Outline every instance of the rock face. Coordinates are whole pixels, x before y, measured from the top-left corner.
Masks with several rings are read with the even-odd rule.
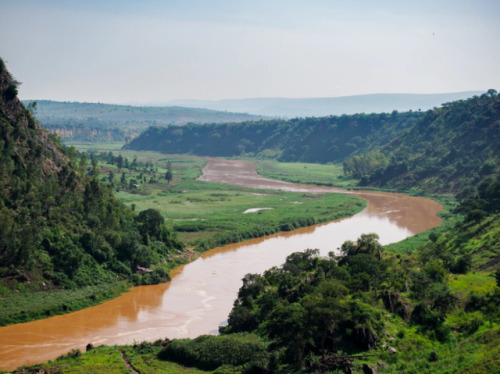
[[[39,124],[35,121],[29,111],[25,109],[20,101],[17,97],[17,86],[19,83],[15,81],[4,65],[3,61],[0,61],[0,131],[1,136],[0,140],[4,141],[4,147],[10,146],[14,147],[15,153],[19,160],[29,160],[41,168],[42,178],[59,171],[63,165],[68,162],[66,156],[59,151],[56,145],[50,137],[48,132],[42,129]]]
[[[153,270],[149,268],[139,266],[138,264],[136,267],[136,273],[142,275],[150,273],[154,272],[153,271]]]
[[[379,340],[377,336],[370,329],[366,327],[358,327],[353,330],[353,334],[354,340],[357,345],[364,350],[371,350],[375,349],[376,345]]]
[[[386,308],[393,313],[395,313],[402,317],[406,323],[410,321],[412,311],[411,306],[399,293],[389,291],[383,295],[383,301]]]

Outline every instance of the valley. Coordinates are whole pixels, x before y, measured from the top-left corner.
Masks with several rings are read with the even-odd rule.
[[[277,119],[218,124],[189,124],[147,129],[123,147],[120,143],[62,144],[58,137],[41,128],[33,116],[34,106],[24,107],[17,97],[17,83],[0,59],[0,277],[2,356],[8,370],[26,363],[18,372],[104,371],[103,361],[113,361],[113,371],[163,371],[202,370],[212,372],[365,372],[376,367],[382,372],[493,372],[499,365],[500,333],[498,311],[500,301],[499,158],[500,95],[494,90],[423,112],[360,114],[287,120]],[[117,345],[98,347],[82,354],[86,343]],[[264,179],[257,171],[278,180]]]

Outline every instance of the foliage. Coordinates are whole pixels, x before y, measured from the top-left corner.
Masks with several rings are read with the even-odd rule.
[[[127,290],[127,285],[124,283],[105,283],[93,286],[87,286],[76,289],[62,289],[32,292],[24,288],[24,292],[12,292],[6,287],[1,295],[2,299],[2,304],[0,304],[0,326],[16,323],[24,322],[79,310],[91,306],[96,305],[104,301],[118,296]]]
[[[321,185],[339,187],[345,189],[354,188],[359,181],[355,179],[350,175],[344,175],[343,172],[342,164],[319,164],[296,162],[279,162],[272,160],[262,159],[255,160],[257,164],[256,170],[259,175],[272,179],[282,180],[293,183]]]
[[[112,185],[99,183],[97,162],[92,158],[90,166],[85,154],[78,154],[74,148],[61,149],[35,121],[28,110],[18,101],[8,100],[4,94],[14,82],[5,69],[0,75],[0,89],[3,100],[0,104],[0,277],[6,287],[19,291],[26,289],[30,292],[61,288],[78,288],[114,282],[118,279],[130,278],[136,283],[150,283],[168,280],[168,261],[183,248],[171,230],[162,222],[155,222],[152,228],[149,218],[158,214],[152,210],[139,217],[115,198]],[[153,268],[147,275],[130,277],[137,271],[137,266]],[[59,306],[49,305],[47,310],[59,312],[63,307],[62,300]],[[6,320],[15,321],[22,317],[4,315]],[[40,315],[38,311],[34,311],[29,318]]]
[[[242,372],[251,372],[254,367],[267,367],[269,364],[270,356],[267,349],[267,344],[259,337],[249,334],[233,334],[226,336],[218,337],[210,335],[204,335],[192,340],[188,339],[174,340],[167,345],[167,347],[160,351],[158,357],[165,360],[174,361],[189,366],[193,366],[205,370],[214,370],[223,365],[229,365],[237,367],[242,367]]]
[[[165,128],[151,127],[128,144],[125,148],[137,150],[154,150],[166,153],[194,154],[205,156],[233,157],[238,156],[256,156],[277,158],[281,161],[299,162],[326,162],[341,161],[354,154],[383,145],[403,130],[411,127],[422,116],[419,112],[395,113],[389,114],[362,114],[324,117],[320,118],[298,118],[290,120],[271,120],[236,123],[176,126]]]
[[[452,328],[464,335],[464,340],[487,321],[498,323],[498,316],[493,312],[500,306],[499,287],[477,296],[460,293],[455,282],[452,290],[448,285],[449,274],[439,257],[429,257],[430,248],[423,247],[414,255],[402,255],[384,254],[375,234],[364,234],[355,242],[346,241],[341,248],[342,254],[338,257],[331,254],[329,258],[319,258],[316,249],[290,255],[282,267],[269,269],[263,275],[249,274],[243,279],[243,283],[228,319],[228,326],[220,328],[221,333],[230,335],[239,332],[253,332],[269,339],[273,348],[279,350],[283,349],[282,354],[275,353],[282,365],[289,365],[289,370],[310,370],[327,365],[326,357],[335,357],[339,351],[351,355],[375,349],[375,355],[387,359],[381,345],[392,325],[392,319],[405,326],[402,330],[412,329],[433,347],[449,344],[452,339]],[[456,319],[460,313],[478,312],[478,316],[467,319]],[[428,354],[435,361],[443,362],[440,356],[431,350]],[[392,312],[392,318],[382,317]],[[408,356],[406,362],[412,362]]]
[[[113,181],[117,197],[127,205],[139,212],[150,209],[158,209],[162,214],[166,222],[178,235],[185,245],[200,251],[231,243],[284,231],[288,231],[352,215],[363,209],[365,205],[362,199],[347,195],[290,193],[281,191],[259,191],[252,189],[205,182],[195,180],[200,176],[206,161],[196,157],[182,155],[166,155],[156,152],[138,152],[126,150],[112,151],[114,144],[90,145],[76,144],[79,148],[86,149],[90,159],[98,159],[102,166],[103,173],[107,171],[108,175],[101,177],[101,181],[109,183],[109,171],[113,173]],[[172,169],[172,181],[164,180],[164,174]],[[250,213],[245,212],[259,207],[268,209]],[[138,182],[137,187],[130,187],[132,179]],[[120,172],[123,180],[117,180]]]
[[[479,186],[486,177],[498,178],[500,171],[498,167],[500,160],[498,144],[500,144],[500,95],[491,89],[488,93],[465,100],[456,101],[428,111],[424,115],[408,132],[403,133],[379,149],[383,162],[372,162],[372,154],[366,153],[359,159],[352,157],[345,161],[346,171],[362,178],[361,184],[402,189],[415,188],[425,192],[440,192],[445,191],[458,192],[466,187]],[[471,219],[480,219],[483,214],[479,211],[471,212]]]

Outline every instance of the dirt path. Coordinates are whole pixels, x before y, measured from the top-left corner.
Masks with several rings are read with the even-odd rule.
[[[140,372],[135,369],[131,364],[127,356],[121,351],[120,352],[121,357],[124,362],[126,366],[130,371],[131,373],[136,374],[140,374]]]

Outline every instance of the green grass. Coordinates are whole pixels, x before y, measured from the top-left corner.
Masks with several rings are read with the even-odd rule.
[[[281,231],[287,231],[306,226],[334,220],[355,214],[365,207],[365,202],[360,198],[347,195],[336,195],[332,194],[314,195],[276,191],[265,191],[198,181],[206,162],[202,158],[185,155],[168,155],[156,152],[119,150],[120,143],[103,143],[99,144],[73,143],[80,150],[91,150],[96,153],[112,151],[115,156],[120,154],[131,161],[135,156],[138,161],[153,164],[154,172],[125,169],[120,170],[114,165],[102,163],[103,171],[100,177],[105,183],[109,172],[113,172],[118,198],[127,205],[139,212],[151,208],[158,209],[177,233],[179,238],[189,247],[203,250],[230,243],[262,236]],[[331,174],[332,165],[296,164],[308,170],[306,174],[310,179],[317,173],[321,180],[301,180],[310,183],[320,183]],[[167,160],[172,163],[173,179],[169,184],[162,177],[166,171]],[[138,188],[129,189],[130,179],[140,180]],[[244,214],[245,210],[254,208],[272,208],[253,213]],[[120,184],[122,171],[126,173],[126,184]],[[151,177],[156,183],[148,182]],[[291,166],[295,164],[285,164]]]
[[[372,366],[376,366],[378,362],[385,362],[389,367],[381,372],[394,374],[399,373],[417,374],[424,373],[499,373],[500,355],[500,325],[490,324],[468,336],[462,336],[454,332],[449,340],[443,343],[430,339],[420,331],[417,326],[408,324],[396,317],[392,317],[386,320],[389,337],[384,343],[397,349],[398,354],[392,355],[380,346],[376,351],[377,355],[371,361]]]
[[[35,292],[13,292],[4,287],[2,288],[3,292],[0,295],[0,326],[16,323],[24,322],[79,310],[84,308],[102,303],[102,302],[116,297],[127,291],[127,284],[122,283],[103,284],[76,289],[65,289]]]
[[[210,245],[204,238],[225,235],[231,233],[235,235],[229,242],[261,236],[279,231],[288,231],[305,226],[333,220],[354,214],[365,208],[365,202],[361,199],[348,195],[307,195],[300,193],[290,193],[278,191],[254,191],[226,186],[221,186],[204,182],[190,182],[188,189],[152,193],[145,196],[121,191],[117,195],[127,206],[134,204],[137,211],[153,208],[160,210],[170,224],[187,245],[201,246],[205,249],[227,243],[225,239],[212,241]],[[270,208],[252,213],[243,213],[251,208]]]
[[[230,186],[196,180],[201,174],[206,161],[197,157],[178,155],[167,155],[155,152],[120,151],[121,143],[82,144],[73,143],[80,151],[91,149],[97,153],[111,151],[116,155],[121,154],[131,161],[135,157],[141,162],[149,162],[154,165],[155,171],[148,177],[154,177],[160,182],[152,183],[142,183],[138,190],[129,190],[119,184],[118,174],[125,170],[128,175],[128,179],[137,178],[140,172],[128,169],[119,170],[113,165],[104,164],[100,166],[116,172],[117,195],[126,205],[133,206],[138,211],[154,208],[160,210],[169,225],[178,232],[178,236],[189,247],[202,251],[226,244],[333,220],[355,214],[365,207],[365,201],[357,197],[341,194],[313,195],[275,191],[264,191]],[[126,284],[106,284],[78,289],[65,289],[45,291],[18,286],[15,293],[10,285],[0,283],[0,325],[5,325],[33,320],[70,312],[85,308],[115,297],[126,291]],[[172,163],[174,177],[170,184],[158,177],[165,172],[167,160]],[[243,214],[249,208],[273,208],[269,210]],[[104,179],[108,176],[103,172],[99,178]],[[167,265],[176,266],[179,260]]]
[[[127,362],[137,371],[143,374],[165,374],[192,373],[196,374],[201,373],[211,373],[211,371],[204,371],[194,368],[185,367],[173,362],[164,361],[157,358],[157,355],[162,348],[159,341],[154,344],[144,343],[133,346],[101,346],[87,352],[83,353],[78,350],[73,350],[55,360],[44,363],[18,369],[18,373],[48,373],[81,374],[93,373],[96,374],[109,374],[107,373],[127,374],[132,371],[127,366]],[[230,371],[234,373],[239,371]]]
[[[257,172],[264,177],[286,181],[294,183],[322,185],[331,186],[348,189],[356,186],[358,181],[349,176],[344,176],[342,164],[325,164],[299,163],[279,162],[271,160],[251,160],[257,162]]]
[[[466,274],[456,274],[451,276],[449,280],[449,286],[452,292],[464,296],[472,292],[478,295],[483,295],[489,292],[493,291],[496,285],[495,273],[475,272],[470,272]]]

